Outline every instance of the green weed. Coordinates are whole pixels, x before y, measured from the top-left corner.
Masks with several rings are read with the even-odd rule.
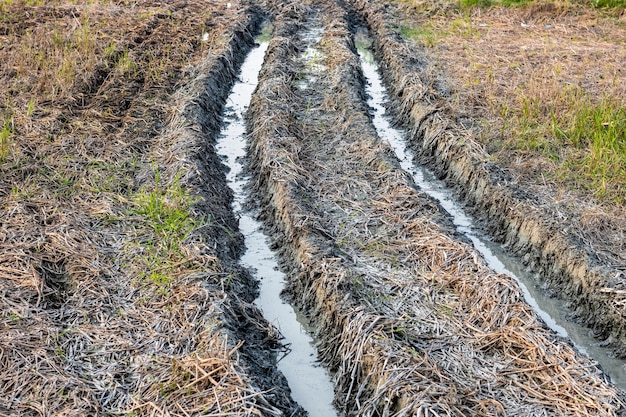
[[[561,137],[579,151],[568,159],[563,169],[569,172],[562,173],[575,180],[575,182],[592,191],[600,198],[605,197],[619,201],[626,201],[626,108],[613,100],[606,98],[599,103],[595,104],[589,99],[578,101],[570,114],[561,120],[553,123],[555,136]]]
[[[12,142],[12,138],[14,131],[14,120],[12,116],[9,119],[5,121],[0,132],[0,163],[4,163],[10,154],[11,150]]]
[[[26,113],[27,117],[30,117],[33,113],[35,109],[35,99],[33,98],[30,99]]]
[[[119,70],[122,74],[133,73],[131,74],[136,74],[138,68],[136,63],[132,59],[129,55],[128,50],[125,50],[117,59],[116,65]]]
[[[186,192],[180,182],[180,177],[176,176],[169,185],[162,184],[158,169],[155,173],[155,186],[152,190],[142,189],[133,196],[131,214],[140,218],[142,227],[148,230],[143,235],[140,245],[143,253],[140,267],[143,271],[140,276],[147,279],[161,287],[167,287],[172,281],[172,273],[175,269],[186,265],[183,243],[204,221],[195,219],[190,213],[192,206],[197,200]]]
[[[473,7],[488,7],[492,5],[492,1],[490,0],[460,0],[460,7],[461,9],[465,9]]]
[[[398,28],[398,30],[401,36],[406,39],[412,39],[416,41],[422,45],[428,47],[433,47],[437,44],[438,36],[435,31],[431,28],[425,25],[419,26],[403,25]]]
[[[109,60],[115,60],[116,50],[117,47],[115,42],[111,41],[104,51],[104,55],[106,62],[109,62]]]
[[[626,8],[626,0],[591,0],[591,4],[596,8],[601,9],[622,9]]]

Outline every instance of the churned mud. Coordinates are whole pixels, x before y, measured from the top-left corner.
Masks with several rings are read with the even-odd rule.
[[[320,334],[320,353],[337,379],[336,403],[347,415],[377,415],[433,412],[447,414],[557,414],[561,413],[616,414],[622,407],[619,391],[611,386],[591,362],[542,325],[531,308],[524,301],[513,278],[491,272],[479,255],[453,231],[451,220],[432,199],[418,191],[409,176],[401,170],[393,152],[376,136],[365,102],[363,83],[346,10],[331,2],[320,2],[298,13],[319,13],[325,29],[317,45],[318,65],[312,66],[298,52],[304,48],[298,35],[290,38],[279,32],[269,48],[267,61],[248,115],[250,120],[252,165],[258,182],[257,191],[268,222],[273,228],[291,277],[287,292],[294,303],[309,312]],[[288,34],[302,31],[295,16],[292,26],[284,29]],[[578,393],[594,391],[588,402],[580,403]],[[321,66],[324,77],[316,76]],[[304,76],[309,82],[298,82]]]
[[[514,277],[496,272],[472,244],[473,239],[413,175],[409,153],[450,185],[481,227],[509,253],[522,259],[546,285],[571,302],[577,316],[618,354],[624,348],[622,273],[582,241],[575,241],[549,209],[498,165],[459,127],[453,111],[445,105],[444,87],[429,79],[419,50],[409,48],[396,31],[398,16],[382,3],[356,0],[262,1],[220,2],[56,3],[42,6],[19,1],[0,3],[0,76],[7,89],[2,93],[0,151],[2,182],[0,186],[0,415],[261,415],[265,416],[540,415],[624,416],[626,397],[597,366],[532,307]],[[370,34],[372,51],[390,98],[387,111],[406,132],[409,147],[398,155],[375,120],[354,38],[363,27]],[[256,38],[264,23],[272,28]]]
[[[287,377],[293,398],[302,406],[310,416],[330,416],[336,414],[332,405],[334,394],[330,375],[318,362],[313,340],[307,330],[307,324],[299,312],[287,303],[281,300],[280,295],[285,283],[285,275],[279,270],[277,258],[271,250],[268,237],[263,233],[261,224],[255,218],[256,211],[246,209],[248,178],[244,173],[246,149],[245,121],[243,117],[248,106],[253,92],[257,85],[258,74],[268,45],[268,41],[263,41],[248,56],[241,69],[240,79],[234,87],[228,99],[228,105],[225,120],[226,124],[217,145],[218,155],[225,157],[225,163],[228,168],[227,179],[234,194],[233,211],[239,218],[239,228],[244,237],[245,251],[241,257],[241,264],[249,270],[254,278],[259,282],[259,293],[256,303],[263,311],[264,317],[281,333],[284,349],[278,361],[278,369]]]
[[[624,317],[621,299],[624,282],[623,268],[613,259],[609,260],[577,234],[577,229],[560,214],[560,208],[540,199],[520,186],[508,172],[491,162],[489,157],[466,130],[456,121],[453,113],[447,109],[436,80],[429,79],[425,72],[425,62],[410,52],[392,29],[384,9],[361,2],[354,2],[361,16],[371,30],[378,59],[386,63],[382,68],[383,76],[390,88],[398,119],[411,130],[412,142],[417,158],[431,167],[435,173],[457,189],[462,199],[472,206],[475,215],[485,221],[485,227],[496,240],[506,245],[511,252],[522,258],[527,265],[542,277],[542,282],[566,300],[570,300],[575,316],[593,330],[596,337],[613,347],[620,356],[624,343]]]

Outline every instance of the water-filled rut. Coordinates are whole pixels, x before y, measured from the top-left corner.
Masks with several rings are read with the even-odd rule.
[[[278,368],[286,377],[295,400],[312,416],[328,416],[337,415],[332,403],[334,394],[330,375],[318,362],[313,340],[307,329],[306,319],[289,305],[281,300],[280,295],[285,283],[285,276],[279,269],[277,259],[270,247],[270,243],[256,217],[255,211],[244,207],[249,195],[245,188],[250,178],[244,174],[246,150],[246,129],[244,116],[254,90],[258,83],[258,77],[268,45],[267,41],[263,41],[252,50],[242,65],[240,79],[235,85],[228,99],[224,128],[216,146],[218,154],[222,156],[229,170],[227,177],[229,186],[234,192],[233,210],[239,218],[239,228],[244,237],[246,249],[240,261],[260,282],[260,293],[256,303],[262,309],[264,317],[277,328],[283,338],[284,349],[278,363]]]
[[[538,286],[537,282],[520,261],[507,254],[505,249],[492,241],[480,231],[476,221],[467,213],[457,201],[452,190],[434,176],[426,167],[414,163],[414,156],[407,144],[404,131],[391,125],[390,119],[386,114],[387,93],[379,73],[378,65],[369,47],[371,42],[364,28],[357,32],[357,45],[363,71],[367,84],[368,103],[374,111],[373,121],[380,137],[388,142],[394,150],[403,169],[410,173],[419,187],[439,202],[446,211],[451,216],[458,231],[470,239],[475,248],[482,254],[490,267],[497,272],[507,274],[515,278],[518,282],[526,300],[549,327],[562,337],[570,338],[577,348],[599,363],[615,384],[626,390],[626,361],[614,357],[609,349],[601,347],[595,339],[588,334],[590,330],[566,318],[573,313],[563,301],[547,296]]]
[[[526,303],[517,283],[509,276],[495,272],[458,231],[450,217],[434,199],[418,189],[386,142],[381,141],[371,121],[361,76],[361,68],[351,34],[347,10],[335,1],[317,1],[318,11],[300,3],[278,26],[248,114],[250,137],[249,157],[254,187],[263,220],[279,253],[281,266],[287,273],[287,292],[294,303],[309,317],[318,334],[320,358],[334,373],[336,406],[348,416],[397,415],[556,415],[564,414],[613,415],[623,406],[615,388],[608,384],[589,359],[582,356],[540,322],[537,315]],[[303,16],[317,13],[325,29],[313,55],[298,34],[303,33]]]

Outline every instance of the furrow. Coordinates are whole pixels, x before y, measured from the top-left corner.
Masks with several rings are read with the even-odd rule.
[[[347,415],[534,415],[615,415],[623,407],[616,389],[608,384],[595,366],[541,324],[512,279],[489,270],[477,252],[454,233],[449,219],[430,198],[416,189],[409,176],[401,170],[393,152],[376,135],[365,104],[363,82],[346,11],[333,1],[313,2],[324,23],[324,34],[317,46],[320,76],[298,52],[298,41],[290,37],[299,31],[296,11],[293,24],[270,44],[267,62],[249,112],[251,137],[250,154],[259,202],[290,277],[287,293],[292,301],[310,314],[320,336],[319,352],[328,366],[337,374],[336,402]]]
[[[489,157],[473,139],[457,125],[451,112],[447,110],[432,81],[423,72],[424,64],[410,51],[390,25],[385,11],[360,0],[349,0],[348,3],[372,32],[375,54],[381,65],[382,74],[390,93],[397,119],[410,131],[410,142],[418,160],[432,169],[438,176],[457,189],[461,199],[469,205],[476,217],[484,220],[488,233],[496,240],[509,248],[510,252],[518,256],[562,298],[574,305],[574,313],[592,329],[595,336],[614,347],[619,356],[626,347],[626,324],[622,306],[624,272],[611,267],[609,263],[599,261],[601,257],[567,230],[559,227],[559,221],[555,214],[539,204],[532,196],[516,185],[512,177],[498,166],[489,161]]]

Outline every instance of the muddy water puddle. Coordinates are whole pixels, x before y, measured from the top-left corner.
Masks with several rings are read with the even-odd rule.
[[[363,72],[367,81],[366,91],[368,95],[368,104],[373,110],[373,122],[380,137],[389,142],[400,162],[401,167],[412,175],[414,180],[420,189],[438,201],[441,206],[450,214],[458,231],[471,240],[474,246],[482,255],[493,270],[514,277],[519,284],[526,301],[549,327],[559,335],[570,339],[580,352],[597,361],[615,385],[626,390],[626,361],[614,358],[610,350],[599,346],[598,341],[589,335],[590,330],[567,319],[571,312],[563,301],[547,296],[538,284],[537,279],[524,266],[519,260],[506,254],[501,245],[493,242],[480,231],[474,221],[456,200],[452,191],[429,170],[414,163],[412,153],[407,145],[404,131],[391,125],[390,119],[385,115],[385,106],[387,94],[379,73],[378,66],[370,49],[371,42],[365,30],[359,30],[355,38]]]
[[[338,416],[337,412],[332,404],[334,393],[331,376],[319,363],[314,345],[306,319],[279,297],[285,283],[285,276],[279,269],[276,256],[269,247],[270,243],[254,213],[244,207],[247,198],[246,185],[250,179],[244,173],[246,149],[246,130],[244,116],[258,82],[258,77],[268,45],[267,35],[256,39],[260,44],[252,50],[243,64],[239,81],[235,85],[228,99],[227,108],[224,118],[225,125],[218,140],[217,151],[229,169],[227,180],[234,193],[233,210],[239,218],[239,228],[245,239],[246,250],[240,261],[260,282],[260,294],[256,303],[263,312],[265,318],[278,329],[284,338],[283,342],[288,352],[279,360],[278,368],[286,377],[292,392],[292,397],[312,416]]]

